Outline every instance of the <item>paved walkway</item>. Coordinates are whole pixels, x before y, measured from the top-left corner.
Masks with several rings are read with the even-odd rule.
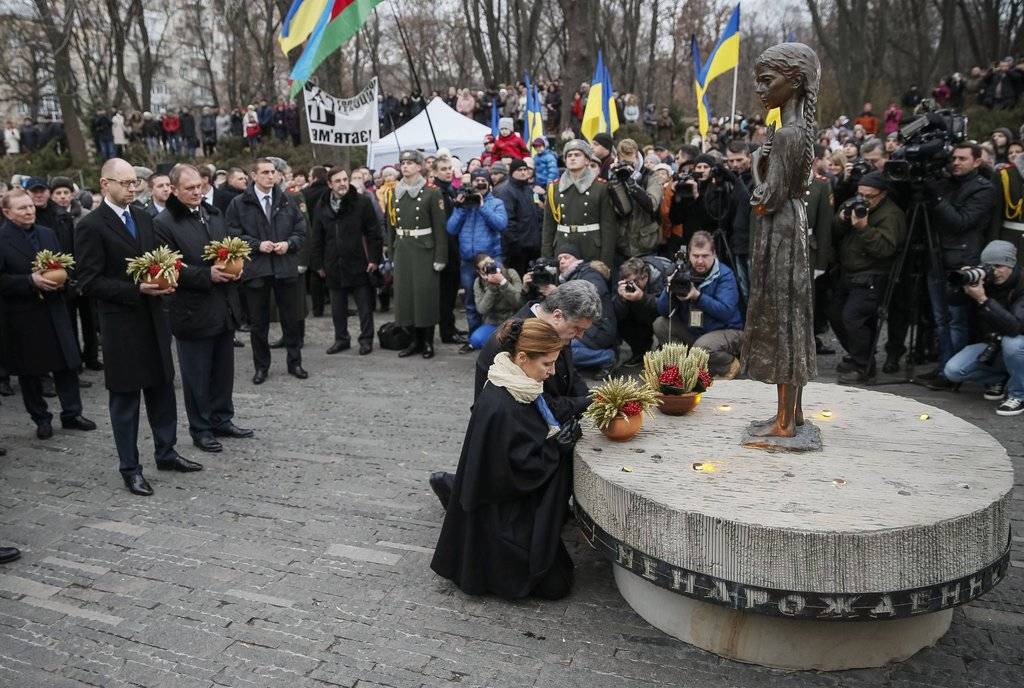
[[[143,462],[157,495],[148,499],[129,495],[118,478],[100,374],[86,375],[96,384],[84,393],[87,415],[101,426],[93,434],[57,431],[52,441],[38,441],[17,397],[2,400],[0,435],[9,455],[0,460],[0,543],[21,547],[23,559],[0,568],[0,686],[54,688],[69,686],[204,688],[212,686],[373,687],[465,686],[762,688],[779,686],[1020,687],[1024,682],[1024,434],[1024,418],[998,418],[975,390],[941,395],[910,387],[888,388],[947,408],[994,434],[1013,455],[1018,478],[1013,501],[1014,563],[1005,582],[978,602],[956,612],[952,630],[936,646],[893,668],[827,674],[779,672],[726,661],[665,636],[634,614],[615,590],[610,568],[568,528],[565,533],[578,573],[573,595],[559,602],[509,602],[465,596],[427,568],[443,515],[425,480],[430,470],[456,466],[471,395],[473,358],[442,345],[435,361],[397,359],[393,353],[323,355],[330,336],[327,320],[309,320],[305,362],[311,378],[303,383],[286,376],[280,351],[265,386],[252,387],[249,349],[239,350],[235,394],[238,424],[257,428],[257,439],[231,442],[223,455],[202,455],[189,444],[179,395],[181,452],[206,464],[206,471],[189,475],[157,473],[147,451]],[[152,446],[145,430],[141,447]]]

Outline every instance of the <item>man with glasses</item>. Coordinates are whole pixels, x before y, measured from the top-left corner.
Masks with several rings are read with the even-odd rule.
[[[177,420],[173,364],[170,348],[171,333],[161,297],[175,291],[147,283],[135,284],[126,273],[126,261],[159,246],[151,218],[147,212],[134,206],[135,191],[141,186],[133,167],[123,159],[113,158],[102,166],[100,185],[103,201],[79,222],[76,231],[76,256],[79,287],[87,297],[94,299],[100,320],[111,423],[123,480],[131,493],[143,496],[153,495],[153,490],[144,477],[138,456],[137,442],[141,394],[145,398],[147,415],[154,442],[157,469],[185,472],[202,471],[202,465],[183,458],[175,450]]]
[[[839,247],[838,252],[841,274],[834,296],[830,318],[834,332],[848,354],[837,367],[840,384],[869,383],[875,377],[874,344],[878,308],[885,291],[893,264],[905,240],[906,226],[904,212],[888,196],[889,184],[880,171],[873,171],[860,178],[856,196],[840,207],[833,230],[833,236]]]

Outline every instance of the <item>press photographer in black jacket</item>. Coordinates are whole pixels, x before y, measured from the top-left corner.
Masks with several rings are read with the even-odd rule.
[[[734,216],[733,197],[735,176],[709,154],[701,154],[695,161],[692,175],[676,175],[675,185],[669,214],[671,225],[681,224],[684,230],[683,245],[688,246],[691,238],[698,231],[705,231],[714,235],[719,228],[726,229],[723,221],[727,222]]]

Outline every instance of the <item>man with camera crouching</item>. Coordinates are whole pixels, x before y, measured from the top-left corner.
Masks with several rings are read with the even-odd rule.
[[[1017,262],[1018,253],[1015,246],[1008,241],[996,240],[989,243],[981,253],[982,266],[954,271],[949,275],[949,282],[961,284],[964,293],[971,299],[983,341],[966,346],[950,359],[944,369],[945,378],[954,383],[969,381],[985,384],[984,398],[994,401],[1003,400],[996,410],[997,415],[1014,416],[1024,413],[1024,280]]]
[[[832,235],[839,245],[839,262],[841,270],[832,301],[830,319],[834,332],[848,355],[837,367],[840,384],[869,383],[875,376],[875,353],[872,347],[876,342],[877,312],[887,285],[894,260],[905,240],[906,226],[904,212],[888,197],[889,183],[881,172],[873,171],[862,176],[855,196],[840,207]]]
[[[672,269],[671,262],[659,256],[643,256],[629,259],[622,264],[616,291],[612,299],[619,337],[630,346],[631,356],[624,364],[627,368],[642,364],[644,354],[653,348],[653,325],[658,316],[657,299],[665,287],[665,281]]]
[[[662,183],[658,175],[644,165],[642,156],[635,141],[631,139],[624,139],[617,144],[618,161],[611,165],[608,186],[609,193],[620,227],[616,249],[616,260],[622,261],[628,258],[653,253],[657,247],[660,231],[658,210],[662,200]]]
[[[989,181],[979,174],[982,158],[980,146],[972,141],[955,144],[951,158],[952,179],[946,180],[929,180],[924,187],[930,198],[929,215],[940,249],[927,279],[939,348],[939,359],[936,371],[919,377],[930,380],[929,387],[933,389],[949,389],[954,385],[942,375],[945,366],[955,353],[963,349],[969,342],[969,314],[968,301],[962,293],[948,291],[943,272],[977,264],[985,230],[989,226],[995,202],[994,189]]]
[[[474,257],[477,275],[473,285],[474,301],[478,317],[481,319],[481,325],[470,332],[468,342],[459,349],[459,353],[468,353],[482,348],[489,338],[505,320],[514,316],[521,307],[523,302],[522,281],[515,269],[499,266],[492,256],[482,253]]]
[[[739,290],[733,271],[717,258],[712,234],[699,230],[690,240],[688,253],[681,251],[677,258],[675,269],[657,301],[659,316],[653,325],[654,333],[661,344],[678,341],[706,349],[710,354],[709,368],[713,376],[728,379],[734,378],[741,368],[739,360],[743,322],[739,304]]]

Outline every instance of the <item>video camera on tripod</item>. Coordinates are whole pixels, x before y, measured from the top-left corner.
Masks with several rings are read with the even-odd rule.
[[[899,130],[898,139],[902,144],[885,163],[883,171],[887,179],[893,182],[909,182],[916,185],[945,175],[945,168],[949,164],[954,145],[966,139],[968,117],[951,109],[938,109],[933,100],[926,100],[916,109],[917,117]]]

